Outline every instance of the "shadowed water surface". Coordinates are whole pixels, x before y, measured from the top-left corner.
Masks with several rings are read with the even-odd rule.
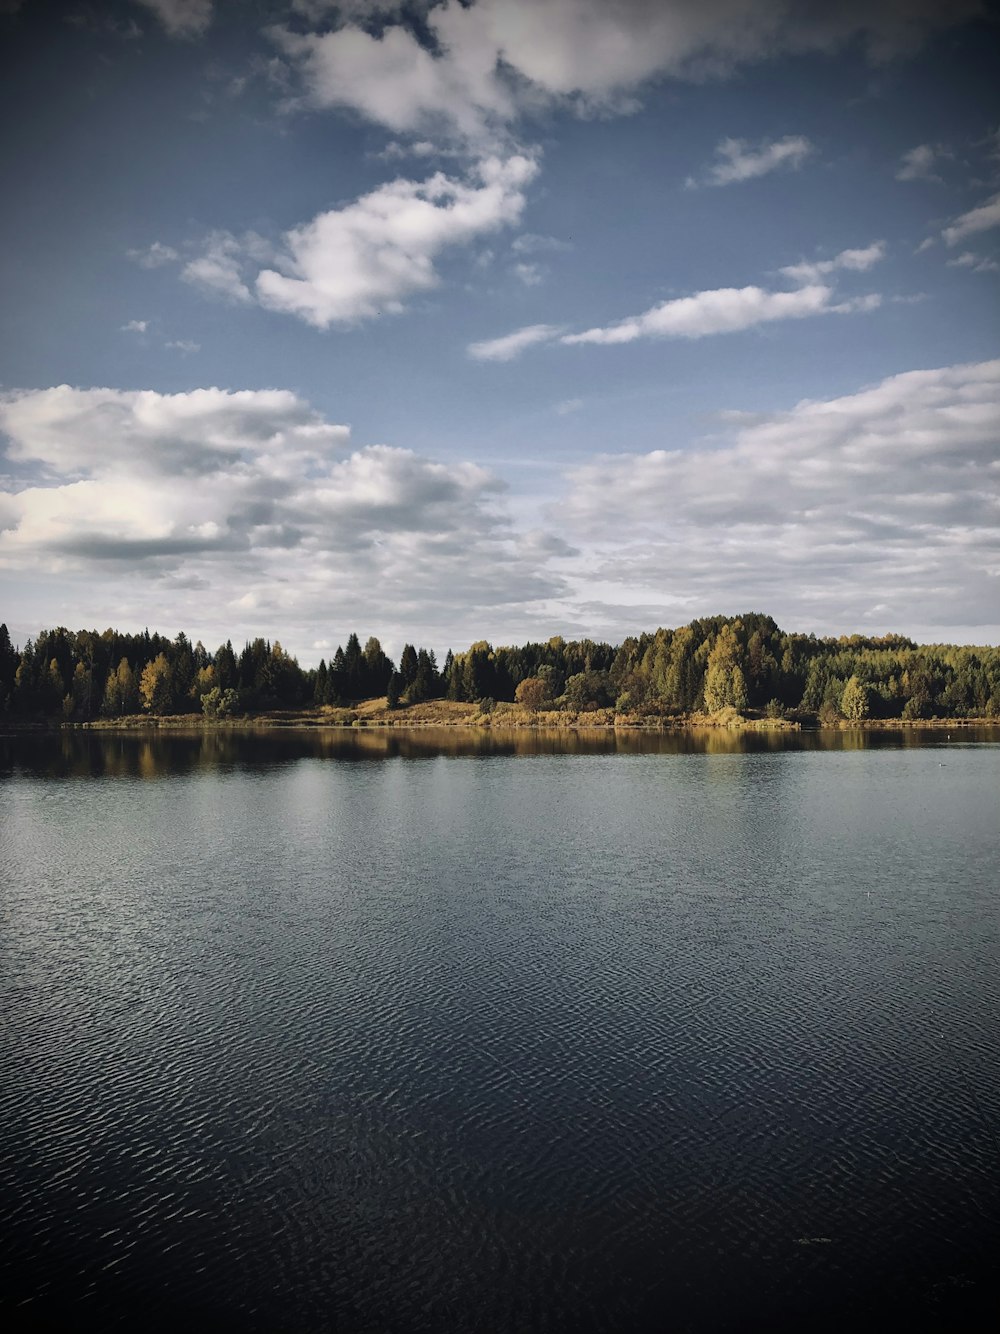
[[[998,876],[1000,749],[985,732],[766,737],[323,734],[69,735],[3,741],[0,751],[0,1004],[1,1308],[23,1323],[63,1320],[280,1330],[409,1331],[714,1330],[876,1323],[905,1308],[912,1327],[966,1328],[995,1301],[1000,1226],[1000,1014]]]

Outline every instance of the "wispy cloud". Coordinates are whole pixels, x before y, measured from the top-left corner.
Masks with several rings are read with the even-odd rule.
[[[777,141],[763,140],[753,146],[747,140],[729,138],[721,141],[715,150],[717,161],[704,170],[700,178],[689,177],[686,183],[689,188],[696,188],[698,184],[716,187],[738,183],[766,175],[781,168],[797,168],[816,150],[805,136],[787,136]]]
[[[755,286],[706,290],[691,296],[663,302],[639,315],[624,319],[613,324],[563,336],[561,340],[566,345],[597,344],[606,345],[630,343],[642,338],[677,338],[696,339],[719,334],[740,332],[756,326],[783,320],[800,319],[833,312],[846,313],[850,310],[871,309],[879,298],[863,298],[870,304],[835,303],[833,289],[826,285],[814,284],[789,292],[768,291]]]
[[[675,338],[696,339],[726,333],[735,333],[773,322],[830,314],[859,313],[876,309],[883,299],[877,292],[839,299],[834,287],[822,279],[838,270],[865,272],[885,256],[886,244],[880,240],[864,248],[844,250],[831,259],[788,266],[780,271],[797,285],[794,291],[772,291],[753,285],[736,288],[710,289],[662,302],[637,315],[578,332],[567,332],[553,324],[533,324],[496,339],[471,344],[467,351],[478,360],[510,361],[531,347],[557,340],[567,346],[590,344],[609,345],[630,343],[643,338]]]
[[[858,272],[866,272],[883,259],[886,253],[886,245],[884,241],[877,241],[864,248],[845,249],[831,259],[816,261],[804,261],[797,264],[783,267],[779,272],[792,281],[802,283],[812,283],[839,270]]]
[[[158,241],[154,241],[151,245],[143,249],[130,249],[127,253],[129,258],[145,269],[154,269],[179,260],[180,256],[177,250]]]
[[[909,181],[924,180],[942,184],[942,178],[933,170],[939,159],[951,157],[950,151],[941,145],[921,144],[903,154],[895,176],[896,180],[903,182]]]
[[[561,252],[573,250],[572,243],[552,236],[532,233],[523,233],[512,240],[511,250],[517,254],[529,255],[545,252]]]
[[[527,326],[495,339],[471,343],[467,349],[470,356],[475,360],[507,362],[514,359],[530,347],[554,340],[561,332],[560,326],[545,324]]]
[[[536,263],[519,262],[512,266],[512,271],[515,277],[527,287],[536,286],[542,283],[544,279],[544,271],[542,266]]]
[[[225,231],[217,231],[210,234],[201,253],[185,264],[180,277],[194,286],[238,304],[252,304],[253,295],[244,277],[248,248],[245,241]]]
[[[202,35],[210,25],[213,17],[213,0],[134,0],[141,6],[155,15],[170,36],[178,38],[194,38]]]
[[[122,325],[121,330],[128,333],[145,334],[150,324],[147,320],[139,320],[133,319]]]
[[[967,268],[974,272],[995,272],[1000,271],[1000,263],[988,257],[981,256],[969,251],[966,251],[956,257],[946,261],[949,267],[960,267]]]
[[[941,232],[946,245],[952,246],[969,236],[1000,226],[1000,192],[981,205],[961,215]]]

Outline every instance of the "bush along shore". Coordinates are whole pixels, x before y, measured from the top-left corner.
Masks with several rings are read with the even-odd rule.
[[[100,727],[448,726],[507,728],[626,727],[664,729],[707,726],[756,728],[921,726],[1000,722],[1000,647],[918,644],[900,635],[823,637],[782,631],[768,615],[749,613],[736,617],[711,617],[625,639],[620,645],[553,637],[546,641],[495,647],[483,639],[439,662],[432,650],[406,644],[395,663],[372,636],[363,646],[356,633],[317,667],[305,668],[275,640],[253,639],[237,652],[229,640],[211,653],[202,643],[143,632],[46,630],[17,649],[0,624],[0,724],[9,728]]]

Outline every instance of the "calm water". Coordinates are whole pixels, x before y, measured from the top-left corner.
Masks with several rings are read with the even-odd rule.
[[[829,738],[639,737],[456,738],[300,734],[149,738],[97,734],[0,741],[0,1311],[17,1322],[308,1331],[724,1330],[876,1326],[904,1308],[909,1328],[963,1329],[997,1301],[1000,1209],[1000,733]]]

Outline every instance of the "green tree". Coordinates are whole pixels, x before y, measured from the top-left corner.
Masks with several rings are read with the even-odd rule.
[[[408,701],[412,703],[421,702],[435,697],[438,693],[438,676],[435,659],[433,652],[421,648],[417,655],[417,666],[415,676],[406,693]]]
[[[591,711],[610,706],[613,701],[612,689],[607,671],[593,670],[572,674],[566,682],[565,695],[567,706],[580,712]]]
[[[373,636],[367,640],[362,656],[363,660],[363,694],[368,695],[379,695],[386,692],[388,681],[394,670],[392,662],[383,651],[379,640]]]
[[[399,705],[403,689],[403,678],[400,672],[394,671],[390,677],[386,688],[387,707],[391,710],[396,709]]]
[[[201,700],[203,712],[206,718],[219,719],[232,716],[239,711],[239,696],[237,691],[231,688],[223,690],[216,686],[206,693]]]
[[[418,666],[418,656],[415,647],[411,644],[405,644],[399,662],[399,674],[402,679],[404,689],[412,684],[416,678]]]
[[[233,650],[231,641],[227,640],[216,652],[214,665],[216,673],[216,682],[222,690],[236,687],[238,683],[238,664]]]
[[[834,726],[839,722],[842,716],[841,710],[844,682],[834,675],[827,680],[824,691],[823,698],[818,711],[818,720],[822,726]]]
[[[316,672],[314,681],[313,700],[316,705],[322,705],[326,703],[329,686],[328,670],[325,660],[321,658]]]

